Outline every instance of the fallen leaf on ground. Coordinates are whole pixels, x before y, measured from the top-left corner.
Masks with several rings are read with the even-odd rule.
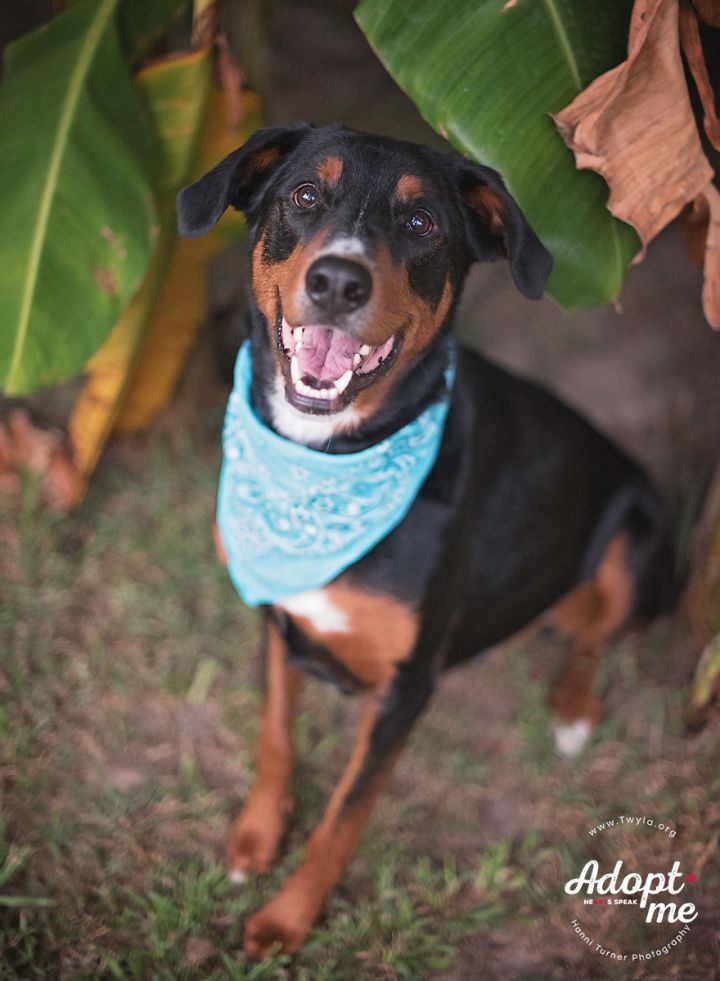
[[[9,413],[4,423],[0,423],[0,489],[14,493],[21,489],[21,475],[24,468],[40,477],[42,498],[48,503],[63,510],[70,508],[75,480],[75,469],[62,435],[35,425],[25,410],[16,409]]]

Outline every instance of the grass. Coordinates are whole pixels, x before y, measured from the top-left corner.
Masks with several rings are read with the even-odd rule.
[[[300,956],[252,965],[242,955],[242,920],[268,897],[300,857],[303,841],[317,820],[347,752],[356,704],[311,681],[298,724],[298,808],[283,857],[271,874],[238,890],[224,875],[222,849],[227,822],[248,791],[258,698],[255,617],[244,610],[215,559],[211,539],[219,417],[208,433],[157,432],[146,442],[127,443],[107,457],[83,509],[62,518],[38,507],[36,488],[28,481],[21,502],[0,502],[0,978],[304,979],[605,977],[606,965],[579,945],[568,925],[571,911],[562,885],[591,854],[611,865],[619,855],[641,867],[676,855],[700,877],[699,914],[692,938],[671,962],[683,978],[707,977],[718,957],[717,846],[720,829],[717,722],[690,742],[680,734],[681,691],[694,655],[681,626],[621,640],[606,661],[601,680],[611,710],[586,754],[577,763],[560,760],[553,754],[545,697],[557,654],[544,643],[515,645],[447,678],[434,704],[416,731],[354,863]],[[615,813],[658,815],[679,827],[675,843],[638,829],[588,841],[587,828]],[[615,915],[609,935],[616,947],[654,940],[636,924]],[[613,969],[613,976],[655,977],[656,965]]]

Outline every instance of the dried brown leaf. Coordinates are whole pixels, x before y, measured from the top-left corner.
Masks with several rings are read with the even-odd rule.
[[[685,208],[682,215],[682,228],[685,246],[689,257],[698,270],[704,267],[705,251],[709,222],[709,209],[705,197],[701,195]]]
[[[11,492],[19,492],[21,485],[20,475],[25,468],[40,477],[42,498],[49,504],[62,510],[67,510],[71,507],[75,477],[75,468],[62,434],[39,427],[34,424],[25,410],[17,408],[9,413],[4,423],[0,425],[0,489]]]
[[[706,135],[714,147],[720,151],[720,122],[715,111],[715,96],[708,73],[700,36],[697,15],[689,0],[681,0],[680,9],[680,33],[682,49],[696,85],[703,109],[703,122]]]
[[[704,314],[710,325],[716,329],[720,329],[720,192],[710,183],[703,193],[709,209],[709,223],[705,249],[704,268],[704,282],[702,298]]]
[[[244,108],[241,96],[241,91],[244,84],[244,74],[234,57],[225,34],[219,34],[215,41],[217,54],[216,63],[216,69],[225,98],[229,128],[235,128],[241,124],[244,114]]]
[[[700,20],[712,27],[720,27],[720,3],[716,0],[693,0],[693,4]]]
[[[680,52],[678,20],[678,0],[636,0],[630,26],[627,60],[595,80],[554,118],[562,137],[575,154],[577,167],[597,170],[610,185],[609,211],[636,229],[644,246],[636,261],[642,259],[646,245],[690,202],[703,192],[712,178],[712,170],[703,153],[687,90]]]
[[[220,18],[220,12],[217,0],[194,0],[193,9],[192,44],[194,49],[208,47],[215,36]]]

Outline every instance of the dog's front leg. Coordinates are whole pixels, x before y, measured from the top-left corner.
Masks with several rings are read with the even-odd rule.
[[[293,804],[290,783],[294,759],[292,727],[300,685],[300,670],[288,663],[286,646],[276,624],[267,614],[264,620],[265,689],[256,754],[256,773],[255,782],[244,809],[231,827],[228,844],[228,854],[231,878],[241,882],[247,872],[265,873],[275,857]]]
[[[245,949],[250,956],[260,958],[269,955],[277,943],[285,954],[297,951],[318,917],[326,897],[339,880],[354,853],[376,800],[388,780],[395,760],[413,723],[427,702],[433,686],[429,682],[404,693],[395,684],[385,696],[367,695],[354,747],[348,765],[330,800],[322,820],[310,838],[303,861],[293,875],[288,878],[277,895],[246,922]]]

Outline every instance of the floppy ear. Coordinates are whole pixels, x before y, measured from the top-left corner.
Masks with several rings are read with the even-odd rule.
[[[307,123],[298,126],[266,128],[258,131],[242,146],[228,155],[214,168],[196,182],[180,191],[177,198],[178,229],[181,236],[187,238],[198,237],[207,233],[230,205],[251,217],[266,181],[285,157],[296,148],[311,128]]]
[[[508,191],[500,175],[492,169],[463,159],[458,178],[458,186],[462,198],[467,237],[475,260],[493,260],[500,256],[507,257],[513,279],[520,292],[532,299],[540,299],[552,268],[553,260],[528,223],[523,213]]]

